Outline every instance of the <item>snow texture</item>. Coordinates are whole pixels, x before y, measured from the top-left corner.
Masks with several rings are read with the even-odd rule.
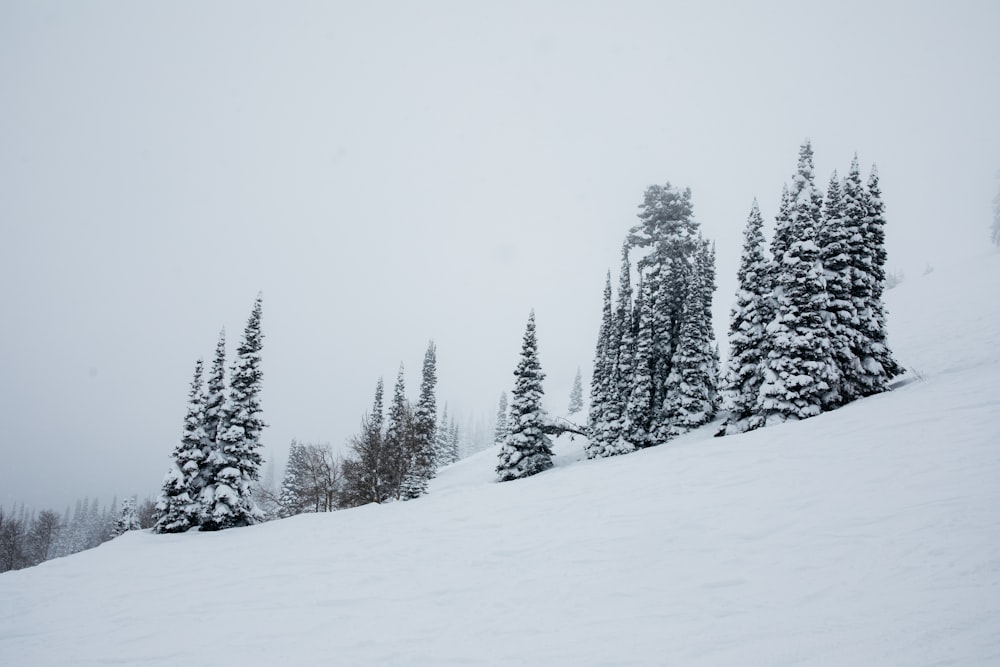
[[[302,516],[236,530],[162,535],[137,530],[89,551],[0,576],[0,665],[473,665],[704,666],[1000,665],[1000,454],[1000,398],[1000,307],[983,286],[1000,284],[1000,257],[992,253],[902,284],[886,295],[894,351],[908,372],[894,389],[810,419],[725,438],[711,438],[717,424],[691,431],[664,445],[609,459],[585,460],[581,441],[557,440],[553,470],[512,483],[494,484],[495,451],[480,454],[443,469],[420,500]]]

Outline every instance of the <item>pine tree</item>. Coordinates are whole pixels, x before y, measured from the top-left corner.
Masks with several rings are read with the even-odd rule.
[[[609,388],[614,378],[614,360],[611,351],[614,323],[610,271],[607,276],[604,290],[602,318],[596,347],[591,387],[591,395],[588,434],[588,442],[585,447],[588,458],[598,457],[612,445],[613,424],[620,417],[615,413]]]
[[[790,193],[787,229],[789,244],[782,257],[775,257],[776,269],[774,287],[774,316],[767,329],[771,344],[764,365],[764,380],[758,399],[756,413],[765,419],[765,423],[777,423],[791,419],[802,419],[818,415],[825,406],[838,402],[837,389],[839,384],[824,313],[828,310],[824,277],[816,238],[821,222],[822,196],[814,184],[812,148],[807,140],[800,150],[798,167]]]
[[[705,424],[713,418],[716,410],[716,392],[715,381],[717,370],[714,354],[714,337],[711,330],[710,305],[706,308],[705,299],[709,298],[714,288],[714,265],[708,245],[703,243],[690,267],[687,295],[681,317],[682,323],[671,364],[671,371],[668,381],[665,408],[671,435],[676,435]]]
[[[202,511],[199,497],[200,489],[193,488],[193,484],[204,461],[205,455],[203,448],[206,438],[204,430],[204,396],[202,392],[203,361],[198,358],[190,390],[182,436],[172,454],[173,464],[167,472],[156,507],[158,517],[153,531],[157,533],[170,533],[183,532],[199,524]]]
[[[112,533],[115,536],[119,536],[129,531],[140,529],[139,519],[136,510],[134,498],[126,497],[123,500],[118,514],[113,524]]]
[[[420,396],[413,418],[413,433],[407,474],[403,481],[401,494],[404,499],[413,499],[425,494],[430,480],[434,477],[437,466],[435,458],[435,432],[437,419],[435,389],[437,379],[436,372],[436,348],[432,340],[428,346],[424,360]]]
[[[251,483],[258,479],[262,459],[260,453],[260,437],[264,426],[260,402],[262,372],[260,367],[263,336],[260,326],[263,299],[258,295],[230,372],[230,388],[228,401],[221,417],[216,446],[208,461],[214,471],[214,476],[203,495],[208,501],[202,529],[212,530],[251,525],[263,519],[263,515],[253,502]]]
[[[608,387],[608,394],[614,406],[614,413],[617,417],[617,421],[613,423],[610,435],[610,446],[604,455],[615,455],[628,453],[634,450],[633,444],[629,442],[626,435],[629,429],[627,410],[633,375],[633,362],[635,343],[635,331],[633,326],[632,307],[631,268],[627,244],[623,244],[618,296],[613,325],[614,338],[611,342],[611,352],[614,356],[613,377]]]
[[[390,496],[397,499],[401,497],[402,484],[408,472],[412,448],[413,426],[413,412],[405,394],[404,366],[401,362],[394,388],[393,399],[389,409],[382,452],[387,490]]]
[[[447,460],[451,463],[457,462],[460,458],[461,442],[461,433],[458,423],[452,418],[449,424],[448,433],[448,443]]]
[[[450,442],[448,408],[446,403],[443,408],[441,413],[441,417],[435,432],[435,461],[437,469],[455,462],[450,459],[450,451],[451,447]]]
[[[218,464],[222,455],[217,451],[221,445],[219,437],[222,430],[226,409],[226,348],[225,329],[221,329],[207,383],[204,404],[202,459],[195,470],[185,470],[192,495],[200,507],[199,523],[209,521],[208,512],[214,502],[205,490],[213,483],[220,468]]]
[[[363,417],[360,433],[352,438],[350,443],[351,455],[343,464],[344,487],[341,498],[341,505],[349,507],[383,502],[391,496],[389,463],[385,456],[383,403],[384,385],[381,377],[377,383],[371,413]]]
[[[544,414],[541,402],[543,394],[542,382],[544,377],[538,358],[534,310],[529,317],[522,345],[521,359],[514,373],[515,379],[510,419],[510,434],[501,449],[496,470],[499,481],[507,481],[536,474],[552,467],[552,455],[550,439],[543,431]]]
[[[582,410],[583,406],[583,395],[581,371],[578,367],[573,383],[569,399],[568,414],[572,415]]]
[[[648,248],[648,252],[638,263],[639,271],[650,284],[650,299],[652,346],[648,367],[651,374],[651,422],[647,438],[649,444],[665,441],[687,425],[671,421],[679,415],[677,406],[687,401],[676,394],[683,383],[683,376],[693,379],[691,368],[683,373],[673,368],[675,360],[687,359],[693,362],[692,354],[700,355],[701,351],[679,351],[682,329],[687,318],[698,320],[688,324],[688,342],[693,344],[703,330],[703,311],[709,313],[708,320],[710,329],[711,299],[704,296],[714,291],[714,268],[707,265],[708,256],[697,259],[705,244],[698,232],[698,225],[693,219],[690,189],[681,190],[668,183],[663,186],[652,186],[647,189],[639,215],[640,223],[631,229],[628,237],[629,247]],[[709,401],[714,405],[717,368],[712,360],[706,365],[697,362],[698,372],[708,374],[697,382],[698,387],[710,387]]]
[[[509,435],[508,414],[508,405],[506,392],[502,392],[499,401],[494,432],[494,446],[502,446]]]
[[[786,183],[782,188],[778,213],[775,219],[775,233],[771,245],[771,256],[777,264],[782,259],[794,239],[791,226],[792,196]]]
[[[653,438],[654,408],[652,403],[653,395],[653,319],[651,286],[649,281],[641,281],[635,307],[637,313],[634,319],[638,324],[638,329],[633,357],[633,371],[626,412],[626,431],[625,436],[637,449],[654,445]]]
[[[881,197],[877,168],[873,165],[864,195],[866,214],[864,220],[865,229],[863,250],[855,258],[855,305],[860,323],[860,344],[857,355],[865,372],[861,378],[861,395],[866,396],[885,391],[888,387],[889,380],[902,373],[902,369],[893,357],[887,341],[886,315],[883,300],[886,279],[885,268],[886,261],[884,204]]]
[[[827,307],[824,317],[828,325],[833,359],[838,369],[839,385],[837,394],[841,404],[855,399],[860,395],[859,376],[864,372],[856,355],[859,322],[852,294],[853,273],[851,257],[851,238],[861,238],[863,232],[845,212],[846,198],[843,194],[835,171],[827,189],[823,219],[818,235],[818,240],[827,296]],[[829,410],[840,406],[836,402],[823,406]]]
[[[293,516],[308,510],[308,503],[301,493],[304,486],[307,473],[306,451],[304,446],[293,440],[289,448],[289,455],[281,488],[279,494],[279,517],[284,518]]]
[[[758,395],[763,381],[762,370],[767,340],[765,328],[771,319],[768,307],[770,292],[770,263],[766,253],[762,218],[755,198],[748,217],[738,277],[738,287],[736,303],[731,312],[729,335],[730,355],[725,376],[725,393],[729,414],[720,434],[740,433],[763,426],[763,420],[754,413]]]

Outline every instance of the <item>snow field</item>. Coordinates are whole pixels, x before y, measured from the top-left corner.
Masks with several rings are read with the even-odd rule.
[[[582,461],[582,441],[558,440],[556,468],[532,478],[494,484],[495,452],[484,452],[441,471],[428,496],[415,501],[289,519],[244,529],[175,535],[133,532],[90,551],[0,576],[0,664],[7,665],[699,665],[1000,665],[1000,398],[1000,309],[985,288],[1000,285],[1000,257],[994,253],[907,282],[888,293],[890,341],[900,362],[920,375],[893,391],[814,418],[737,436],[713,439],[714,424],[659,447],[612,459]]]

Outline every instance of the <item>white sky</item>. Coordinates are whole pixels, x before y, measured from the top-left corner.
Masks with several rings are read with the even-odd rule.
[[[889,266],[916,280],[927,264],[940,266],[986,250],[1000,158],[1000,3],[980,2],[725,3],[609,2],[54,2],[10,0],[0,4],[0,464],[0,503],[62,508],[80,496],[155,495],[180,429],[194,360],[212,355],[218,331],[226,326],[232,354],[257,292],[263,290],[265,439],[271,453],[282,458],[290,438],[341,445],[355,430],[380,375],[390,388],[401,360],[414,398],[427,340],[438,342],[439,399],[464,416],[493,415],[498,394],[510,386],[528,310],[535,308],[550,409],[564,410],[577,366],[589,373],[606,270],[617,274],[619,246],[648,184],[668,182],[692,188],[696,216],[718,247],[717,331],[725,332],[744,221],[754,196],[770,220],[804,137],[813,140],[820,186],[858,151],[865,169],[878,162],[887,207]]]

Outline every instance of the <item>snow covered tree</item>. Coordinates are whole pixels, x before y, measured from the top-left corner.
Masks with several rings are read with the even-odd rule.
[[[664,409],[671,436],[676,435],[705,424],[713,418],[716,410],[716,386],[717,368],[714,353],[714,336],[712,330],[710,312],[711,304],[706,309],[705,298],[710,298],[714,287],[714,263],[708,245],[703,243],[689,269],[687,296],[681,316],[681,325],[671,361],[671,371],[668,377],[664,401]]]
[[[768,307],[771,288],[769,281],[771,270],[763,233],[763,220],[755,198],[750,212],[745,230],[741,261],[738,273],[738,289],[735,304],[731,312],[729,335],[730,354],[724,379],[729,414],[720,434],[735,434],[763,426],[763,420],[755,412],[758,394],[763,381],[762,366],[767,345],[765,328],[771,319]]]
[[[618,393],[618,378],[617,357],[620,337],[617,333],[613,308],[610,272],[607,277],[604,295],[602,318],[595,355],[594,368],[591,386],[591,400],[588,433],[588,441],[585,447],[588,458],[608,456],[617,453],[621,432],[621,406]]]
[[[494,446],[502,446],[509,434],[508,415],[508,405],[506,392],[502,392],[499,401],[494,432]]]
[[[290,446],[289,457],[279,497],[280,510],[279,515],[283,518],[307,512],[332,512],[336,506],[336,500],[341,490],[341,474],[342,464],[338,461],[329,445],[303,444],[293,440]]]
[[[229,397],[221,416],[216,446],[207,459],[214,473],[210,483],[204,488],[205,514],[202,525],[204,530],[213,530],[250,525],[263,520],[263,516],[252,500],[252,482],[258,479],[262,459],[260,453],[260,437],[265,424],[262,417],[260,398],[262,375],[260,364],[263,335],[260,324],[262,308],[262,297],[258,295],[230,372],[230,386]]]
[[[226,342],[224,327],[220,332],[207,382],[204,403],[202,459],[196,469],[184,471],[188,478],[188,485],[193,498],[200,506],[201,515],[198,522],[204,521],[211,501],[205,494],[206,487],[213,482],[219,470],[217,462],[221,457],[216,452],[220,445],[219,439],[226,408]]]
[[[341,505],[349,507],[363,505],[369,503],[381,503],[389,499],[392,493],[390,461],[385,455],[383,403],[384,386],[381,377],[377,383],[371,412],[363,417],[360,432],[352,438],[349,444],[352,453],[343,464],[343,490],[341,496]]]
[[[755,412],[769,424],[815,416],[827,406],[837,403],[839,379],[824,315],[828,310],[825,280],[817,240],[821,223],[822,195],[815,186],[812,148],[807,140],[800,149],[798,166],[789,195],[790,206],[786,228],[788,245],[782,256],[775,256],[776,267],[773,296],[775,313],[766,330],[771,343],[764,365],[764,378]]]
[[[572,415],[582,410],[583,406],[583,395],[581,371],[578,367],[572,386],[569,399],[568,414]]]
[[[631,264],[628,253],[629,249],[627,243],[622,246],[618,294],[612,329],[613,337],[609,344],[610,352],[614,358],[612,366],[612,376],[607,389],[609,400],[613,402],[613,414],[617,416],[617,421],[610,424],[609,445],[603,455],[615,455],[628,453],[634,450],[634,446],[626,439],[627,425],[627,407],[632,385],[635,341],[636,332],[632,312]]]
[[[641,281],[635,305],[636,314],[634,318],[638,325],[633,356],[633,369],[626,408],[626,423],[624,436],[634,447],[641,448],[652,445],[654,416],[655,410],[652,403],[653,395],[653,321],[651,285],[649,281]]]
[[[448,430],[448,436],[447,459],[450,463],[454,463],[460,459],[461,441],[461,430],[456,420],[452,418],[449,423]]]
[[[637,264],[642,279],[650,284],[647,303],[650,310],[652,343],[648,359],[642,370],[651,374],[651,407],[647,444],[662,442],[689,426],[687,422],[674,424],[673,419],[680,419],[679,405],[688,401],[675,393],[695,378],[691,373],[700,372],[707,374],[695,384],[708,389],[707,397],[714,407],[717,366],[714,361],[714,345],[709,345],[711,361],[707,364],[695,363],[693,357],[702,354],[701,343],[696,343],[697,336],[711,335],[711,294],[714,290],[714,264],[693,218],[690,189],[681,190],[668,183],[663,186],[654,185],[647,189],[639,215],[640,222],[629,231],[628,240],[630,248],[647,249],[646,253]],[[686,342],[698,346],[698,350],[680,350],[682,329],[689,318]],[[683,359],[695,365],[683,373],[674,371],[674,362]],[[635,392],[634,376],[629,395]],[[706,312],[709,325],[705,329]]]
[[[450,444],[448,430],[448,408],[447,403],[442,408],[440,420],[435,431],[435,464],[438,469],[455,461],[449,461]]]
[[[206,442],[204,404],[205,397],[202,391],[203,362],[198,358],[188,397],[188,405],[181,438],[172,453],[173,463],[165,477],[159,499],[156,505],[157,520],[153,531],[157,533],[170,533],[183,532],[199,524],[202,512],[199,495],[201,489],[194,486],[206,456],[204,449]]]
[[[403,481],[406,477],[410,464],[413,450],[414,420],[414,412],[405,394],[404,366],[401,362],[394,388],[393,398],[389,408],[382,449],[383,466],[388,492],[391,498],[400,499]]]
[[[307,469],[305,447],[293,439],[289,447],[289,455],[279,495],[279,517],[286,518],[307,511],[308,505],[304,492],[307,482],[308,474]]]
[[[884,204],[882,200],[877,168],[873,165],[865,191],[864,250],[853,258],[855,262],[855,306],[860,323],[860,347],[856,353],[864,370],[861,380],[861,395],[866,396],[885,391],[890,380],[904,371],[894,358],[888,345],[885,307],[883,303],[886,276],[885,267],[886,261]]]
[[[435,389],[437,379],[436,370],[436,348],[432,340],[428,346],[423,363],[420,395],[417,406],[413,413],[412,435],[410,439],[409,466],[402,483],[401,496],[405,499],[412,499],[425,495],[429,481],[434,477],[436,471],[435,450],[436,443],[435,432],[437,419]]]
[[[140,526],[134,498],[130,497],[125,497],[122,502],[120,509],[113,525],[113,536],[119,536],[131,530],[139,530]]]
[[[513,390],[510,419],[510,432],[499,453],[499,460],[496,470],[499,481],[507,481],[536,474],[552,467],[552,455],[550,439],[543,431],[544,415],[542,404],[544,374],[539,364],[534,311],[531,310],[523,339],[521,357],[515,372],[515,386]]]

